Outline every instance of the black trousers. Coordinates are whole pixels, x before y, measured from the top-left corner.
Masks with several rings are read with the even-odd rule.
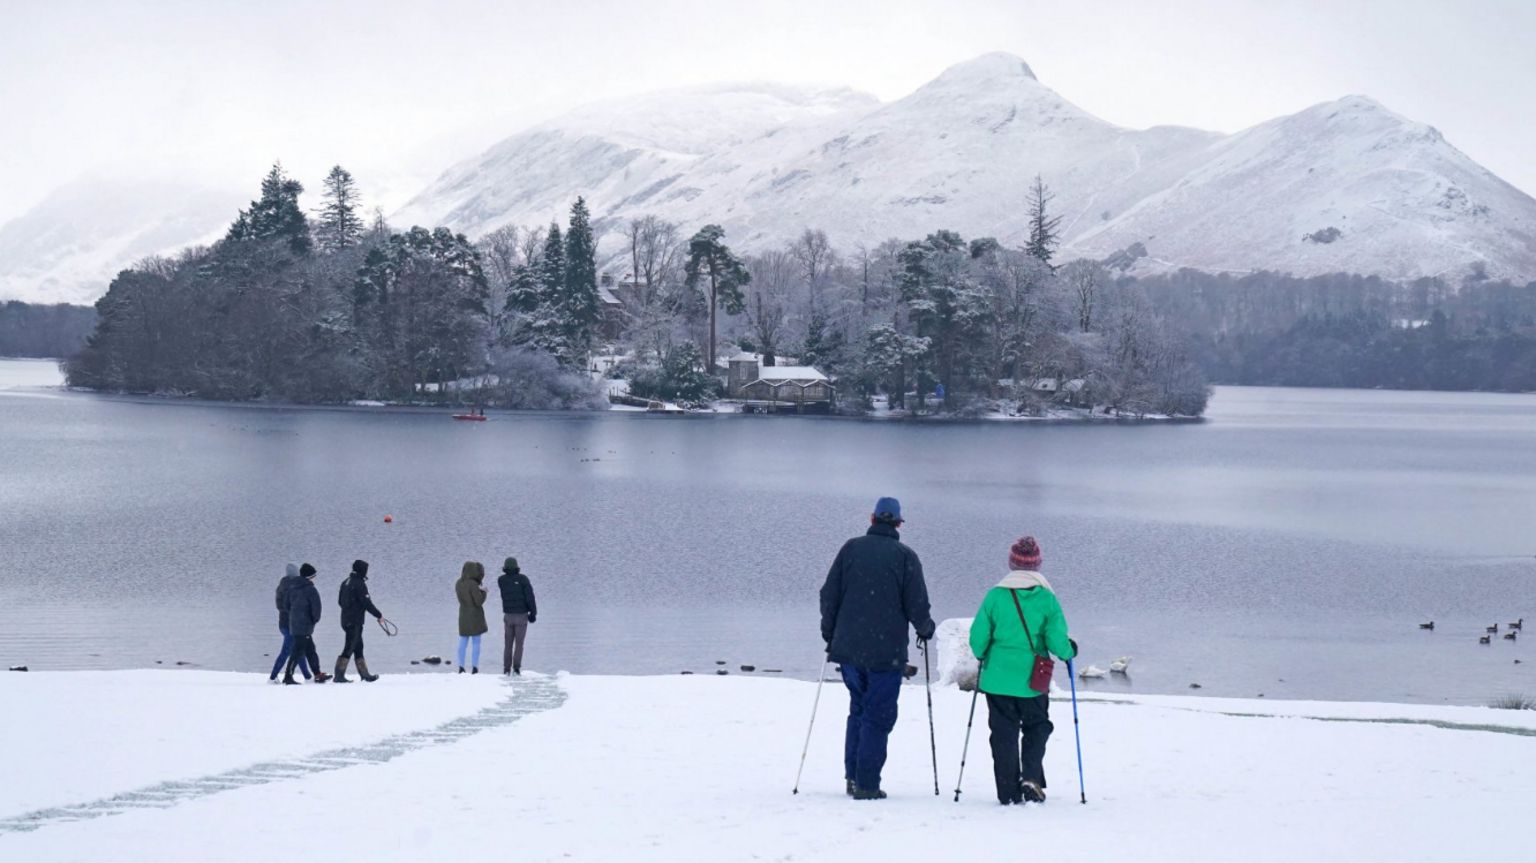
[[[344,627],[344,647],[338,659],[349,659],[355,656],[358,660],[364,659],[363,624],[359,623],[355,626]]]
[[[1034,781],[1042,789],[1046,787],[1043,763],[1047,742],[1055,727],[1049,718],[1049,696],[1025,697],[987,694],[988,720],[997,794],[1000,802],[1019,802],[1022,798],[1022,781]]]
[[[285,677],[291,678],[298,662],[301,657],[305,659],[312,670],[317,674],[321,673],[322,667],[319,663],[317,651],[312,634],[310,635],[295,635],[291,653],[289,657],[285,673]]]

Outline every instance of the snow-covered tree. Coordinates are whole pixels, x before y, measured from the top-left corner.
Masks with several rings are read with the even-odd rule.
[[[314,231],[319,245],[325,251],[337,251],[359,244],[364,231],[364,224],[359,212],[359,198],[352,175],[339,165],[333,167],[324,180],[323,187],[323,202]]]
[[[1037,173],[1029,192],[1028,207],[1029,227],[1026,248],[1027,253],[1044,263],[1049,264],[1060,241],[1059,228],[1062,216],[1050,216],[1049,207],[1055,196],[1044,183],[1042,177]]]

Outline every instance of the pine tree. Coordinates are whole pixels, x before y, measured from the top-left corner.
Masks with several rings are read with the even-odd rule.
[[[248,210],[242,210],[225,237],[229,241],[264,240],[274,238],[285,238],[293,252],[305,256],[312,249],[308,221],[298,203],[298,197],[303,191],[302,185],[285,174],[279,162],[275,163],[261,184],[261,198],[253,202]]]
[[[550,305],[558,307],[560,295],[564,293],[566,264],[563,236],[557,223],[552,222],[546,236],[542,255],[539,262],[540,276],[542,282],[544,301]]]
[[[720,226],[711,224],[704,227],[690,239],[687,262],[685,268],[685,285],[691,291],[697,291],[701,277],[707,280],[707,293],[709,320],[709,338],[706,371],[713,375],[716,356],[717,308],[722,305],[729,314],[739,314],[745,309],[745,299],[741,288],[751,282],[751,276],[744,264],[723,242],[724,231]]]
[[[1044,183],[1042,177],[1037,174],[1031,187],[1028,204],[1029,210],[1029,238],[1026,245],[1026,253],[1048,265],[1060,241],[1058,229],[1062,216],[1049,217],[1048,206],[1055,197]]]
[[[362,219],[358,214],[358,196],[352,175],[338,164],[332,168],[324,182],[324,194],[325,202],[320,211],[316,233],[321,248],[333,252],[357,245],[361,238],[364,230]]]
[[[602,312],[595,259],[596,250],[587,207],[583,199],[579,197],[571,209],[569,227],[565,239],[565,292],[561,310],[567,326],[570,348],[584,356],[589,351],[596,335]]]

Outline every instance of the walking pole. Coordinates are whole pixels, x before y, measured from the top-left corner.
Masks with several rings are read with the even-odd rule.
[[[961,784],[966,762],[966,757],[979,690],[980,672],[980,662],[978,668],[978,675],[975,688],[973,690],[973,698],[968,719],[964,744],[962,750],[962,756],[955,794],[954,801],[958,803],[961,792]]]
[[[930,745],[932,756],[935,796],[939,796],[940,792],[939,787],[936,748],[936,742],[931,691],[931,677],[929,667],[928,639],[923,639],[921,647],[924,660],[925,688],[927,695],[927,704],[930,729]]]
[[[1078,716],[1077,700],[1075,686],[1076,675],[1073,666],[1072,659],[1068,659],[1067,664],[1071,686],[1073,712],[1074,732],[1076,741],[1077,759],[1079,770],[1080,802],[1086,804],[1084,785],[1080,730]]]
[[[792,794],[798,796],[798,789],[807,755],[816,713],[819,705],[819,699],[825,678],[825,666],[830,660],[827,654],[821,663],[818,674],[819,678],[810,721]]]

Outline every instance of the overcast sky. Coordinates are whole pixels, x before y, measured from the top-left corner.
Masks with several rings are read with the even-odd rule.
[[[904,95],[956,62],[996,49],[1021,55],[1042,81],[1069,100],[1111,122],[1132,127],[1169,123],[1232,131],[1348,93],[1368,94],[1400,113],[1438,127],[1457,147],[1527,192],[1536,192],[1536,86],[1536,3],[1531,0],[1050,0],[735,2],[728,0],[560,0],[556,2],[332,2],[181,0],[0,0],[0,222],[19,214],[55,187],[83,175],[170,175],[251,189],[275,157],[312,187],[331,163],[345,164],[390,209],[443,169],[519,129],[580,102],[687,84],[749,79],[848,85],[888,100]]]

